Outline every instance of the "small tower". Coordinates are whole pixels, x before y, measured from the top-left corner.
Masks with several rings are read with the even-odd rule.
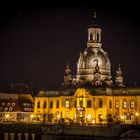
[[[116,71],[115,84],[117,87],[124,87],[125,86],[123,80],[123,76],[120,64],[119,65],[118,70]]]
[[[94,84],[95,86],[95,81],[99,81],[96,79],[100,79],[101,83],[104,83],[102,84],[110,87],[112,85],[111,74],[111,66],[109,58],[107,53],[102,49],[101,32],[102,31],[100,26],[97,22],[96,17],[96,12],[94,12],[94,17],[91,24],[88,27],[88,35],[87,44],[85,50],[80,53],[80,56],[77,64],[77,68],[76,81],[77,85],[85,85],[83,84],[89,85]],[[95,74],[95,70],[96,72],[98,67],[99,69],[99,73]],[[96,63],[93,63],[96,58]],[[99,76],[101,78],[96,78]]]
[[[61,84],[65,87],[67,87],[71,85],[72,83],[72,79],[71,70],[69,66],[69,64],[67,64],[65,71],[64,78],[64,82]]]
[[[94,12],[94,18],[93,23],[89,29],[88,30],[88,38],[87,47],[96,47],[101,48],[101,30],[100,26],[96,23],[96,12]]]

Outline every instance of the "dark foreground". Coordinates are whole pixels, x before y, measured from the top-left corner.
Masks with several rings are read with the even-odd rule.
[[[115,125],[111,126],[82,126],[66,125],[62,125],[58,124],[56,125],[44,124],[46,125],[38,124],[0,124],[0,140],[60,140],[58,139],[65,140],[111,140],[140,140],[140,125],[123,125],[119,126]]]

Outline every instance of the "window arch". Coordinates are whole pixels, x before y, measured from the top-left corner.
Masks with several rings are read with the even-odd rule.
[[[90,41],[94,40],[93,39],[93,35],[94,34],[90,33]]]
[[[40,101],[38,101],[37,104],[37,108],[40,108]]]
[[[112,108],[112,102],[113,101],[109,100],[109,108]]]

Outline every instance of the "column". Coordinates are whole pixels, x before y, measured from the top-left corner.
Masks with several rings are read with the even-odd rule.
[[[18,140],[21,140],[21,133],[18,133]]]
[[[32,135],[32,140],[35,140],[35,133],[30,134]]]
[[[15,136],[15,133],[10,133],[10,140],[14,140]]]
[[[25,133],[25,140],[28,140],[29,134],[27,133]]]
[[[9,138],[9,133],[4,133],[4,140],[8,140]]]

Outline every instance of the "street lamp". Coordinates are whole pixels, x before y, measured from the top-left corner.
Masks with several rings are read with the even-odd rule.
[[[123,124],[125,121],[124,122],[125,118],[123,114],[121,117]]]
[[[87,121],[91,121],[91,114],[88,114],[87,117]]]
[[[33,115],[35,114],[32,114],[30,115],[31,121],[32,123],[35,116]]]
[[[5,117],[7,121],[8,122],[10,115],[9,114],[5,114]]]

